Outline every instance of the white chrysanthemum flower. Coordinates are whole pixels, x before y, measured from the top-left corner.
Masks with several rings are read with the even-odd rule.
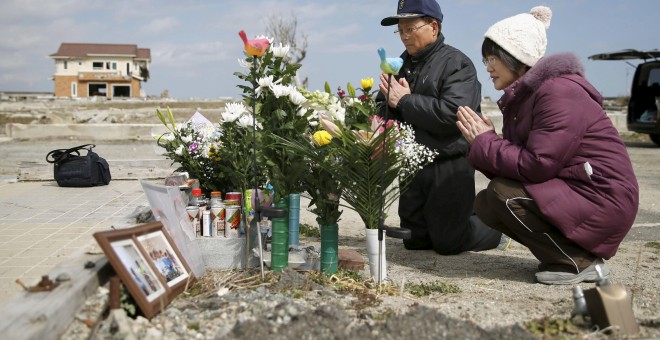
[[[250,69],[251,67],[251,63],[250,63],[245,59],[240,59],[239,57],[238,62],[239,66],[243,68]]]
[[[289,95],[293,87],[284,85],[272,84],[270,87],[271,91],[272,91],[276,98],[281,98],[279,97],[285,96],[285,97]]]
[[[261,88],[262,87],[266,88],[273,84],[273,75],[268,75],[270,76],[259,78],[257,81],[257,82]],[[277,81],[281,81],[281,79]]]
[[[181,156],[183,153],[184,147],[185,146],[181,145],[174,151],[176,153],[174,154]]]
[[[296,105],[300,105],[306,102],[307,100],[304,95],[294,88],[292,88],[290,93],[289,94],[289,99],[292,103]]]
[[[191,143],[193,139],[191,136],[183,135],[182,134],[181,139],[184,143]]]
[[[256,129],[261,131],[262,127],[262,126],[258,121],[254,122],[253,120],[253,116],[250,114],[246,114],[239,117],[239,118],[237,122],[238,125],[243,128],[252,128],[254,123],[256,123]]]
[[[297,110],[296,115],[296,116],[300,117],[304,117],[304,116],[308,115],[308,113],[309,109],[307,108],[301,107]]]
[[[290,49],[290,45],[284,45],[283,47],[282,43],[279,43],[279,47],[278,47],[273,44],[270,48],[273,53],[274,56],[278,58],[282,58],[286,57]]]
[[[163,135],[162,134],[161,139],[167,142],[170,142],[175,140],[175,136],[171,133],[167,133]]]
[[[247,112],[245,105],[241,102],[237,103],[227,103],[225,107],[225,111],[221,115],[223,123],[228,122],[233,122],[246,112]]]

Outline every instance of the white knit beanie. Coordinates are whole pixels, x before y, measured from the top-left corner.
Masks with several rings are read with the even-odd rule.
[[[538,6],[531,9],[530,13],[519,14],[502,20],[496,23],[489,28],[483,36],[490,39],[509,53],[518,60],[526,65],[532,67],[536,64],[538,60],[544,56],[547,44],[546,31],[549,28],[552,15],[550,8],[543,6]]]

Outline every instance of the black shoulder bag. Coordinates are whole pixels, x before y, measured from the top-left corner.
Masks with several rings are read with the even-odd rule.
[[[50,151],[47,155],[46,159],[48,163],[54,164],[54,177],[60,187],[85,187],[107,185],[111,179],[109,165],[106,160],[91,150],[96,146],[93,144],[86,144],[68,149],[58,149]],[[84,155],[79,154],[81,150],[86,150],[88,154]]]

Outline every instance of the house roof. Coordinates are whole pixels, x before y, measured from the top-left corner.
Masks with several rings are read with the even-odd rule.
[[[51,58],[82,57],[86,57],[91,55],[102,56],[106,56],[111,55],[115,56],[120,55],[133,56],[136,58],[150,60],[150,48],[139,48],[134,44],[101,44],[79,43],[62,43],[57,52],[49,55]]]

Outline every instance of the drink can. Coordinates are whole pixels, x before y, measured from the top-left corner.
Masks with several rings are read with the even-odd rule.
[[[211,217],[211,211],[206,209],[203,213],[202,223],[201,230],[201,236],[206,237],[210,237],[211,235],[212,224]]]
[[[216,204],[211,207],[211,212],[213,223],[212,237],[224,237],[225,221],[225,204]]]
[[[241,207],[242,207],[242,194],[239,192],[227,192],[225,195],[225,201],[230,200],[236,200]]]
[[[187,206],[186,209],[189,216],[189,218],[192,224],[193,230],[195,234],[195,236],[200,236],[200,222],[198,216],[199,218],[199,207],[197,206]]]
[[[232,205],[225,207],[225,237],[230,238],[239,238],[240,216],[241,216],[240,211],[240,206]]]

